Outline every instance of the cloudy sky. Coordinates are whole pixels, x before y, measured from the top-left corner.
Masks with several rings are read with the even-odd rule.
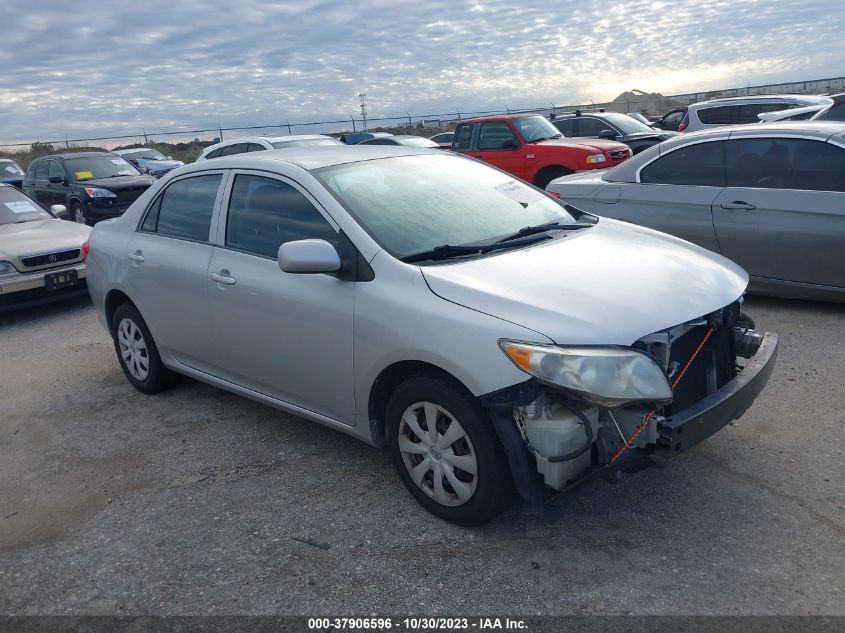
[[[609,100],[631,87],[668,94],[759,83],[842,76],[845,72],[845,13],[838,0],[541,1],[527,0],[296,0],[131,0],[127,2],[48,0],[5,0],[0,9],[0,142],[82,136],[187,125],[302,120],[357,111],[357,93],[366,91],[370,114],[442,112],[447,110]]]

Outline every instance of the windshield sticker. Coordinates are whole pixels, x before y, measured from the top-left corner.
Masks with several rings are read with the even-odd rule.
[[[493,189],[519,203],[526,207],[531,204],[539,200],[543,199],[543,195],[526,186],[515,181],[507,181],[507,182],[494,186]]]
[[[27,201],[15,201],[13,202],[8,202],[4,203],[6,207],[10,209],[12,212],[17,214],[33,212],[37,212],[39,210]]]
[[[92,179],[94,174],[90,171],[77,171],[76,173],[75,171],[75,176],[76,180]]]
[[[14,174],[18,174],[19,173],[18,170],[14,167],[10,165],[9,165],[5,167],[5,169],[6,171]]]

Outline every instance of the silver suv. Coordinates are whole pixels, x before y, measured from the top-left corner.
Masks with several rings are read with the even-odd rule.
[[[129,382],[143,393],[156,393],[183,374],[315,421],[377,446],[387,446],[403,483],[421,504],[443,519],[466,525],[482,523],[506,507],[514,489],[539,506],[552,491],[566,491],[596,476],[643,466],[657,453],[677,455],[741,415],[760,392],[772,371],[777,337],[757,335],[739,307],[749,277],[739,267],[718,255],[658,232],[582,213],[504,172],[454,153],[394,146],[353,146],[258,152],[206,161],[177,169],[160,180],[119,219],[97,225],[91,234],[88,264],[89,288],[100,319],[113,337],[117,357]]]
[[[809,95],[762,95],[716,99],[690,105],[678,129],[682,132],[691,132],[718,126],[755,123],[759,121],[758,115],[768,112],[780,111],[803,106],[820,105],[828,105],[833,101],[828,97]]]

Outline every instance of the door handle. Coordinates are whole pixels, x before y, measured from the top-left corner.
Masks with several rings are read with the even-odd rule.
[[[724,202],[720,204],[721,208],[729,210],[756,210],[756,206],[742,201],[735,201],[731,202]]]
[[[237,281],[232,277],[226,276],[222,274],[215,273],[211,273],[209,276],[211,280],[219,284],[234,285]],[[221,273],[228,273],[228,271],[221,271]]]
[[[126,256],[132,261],[140,263],[145,261],[145,260],[144,256],[139,252],[141,251],[137,251],[133,253],[130,253]]]

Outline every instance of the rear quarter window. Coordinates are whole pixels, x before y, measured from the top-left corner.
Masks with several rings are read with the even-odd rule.
[[[724,152],[724,141],[714,141],[688,145],[670,152],[644,167],[640,174],[640,182],[650,184],[663,184],[725,187]]]

